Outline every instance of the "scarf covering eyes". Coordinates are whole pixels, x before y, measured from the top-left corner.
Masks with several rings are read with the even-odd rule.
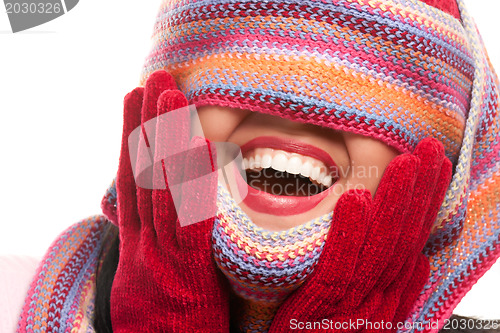
[[[157,17],[152,38],[153,46],[143,68],[142,83],[154,70],[165,69],[173,74],[180,88],[195,106],[214,105],[233,107],[270,114],[297,121],[357,133],[380,140],[402,152],[410,152],[423,139],[430,136],[440,140],[454,166],[453,178],[424,251],[430,260],[431,274],[407,321],[424,323],[449,318],[454,308],[477,280],[487,271],[500,255],[500,154],[498,96],[498,81],[475,25],[462,0],[458,1],[460,14],[458,18],[418,0],[331,0],[319,1],[301,0],[271,1],[231,0],[163,0]]]
[[[230,282],[233,291],[237,296],[236,301],[239,305],[231,308],[235,310],[231,316],[242,332],[266,332],[270,326],[275,313],[287,296],[301,285],[313,270],[323,249],[330,228],[332,213],[327,214],[296,227],[282,231],[269,231],[255,225],[240,207],[236,203],[226,189],[219,185],[218,189],[217,204],[218,212],[215,220],[212,234],[214,257],[218,266]]]

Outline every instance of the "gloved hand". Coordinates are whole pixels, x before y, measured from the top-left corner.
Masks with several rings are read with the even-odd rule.
[[[120,249],[119,263],[111,290],[111,316],[113,332],[229,332],[229,304],[226,283],[213,260],[211,246],[211,237],[213,218],[181,228],[169,188],[150,190],[136,186],[129,154],[129,134],[140,125],[145,132],[145,122],[172,110],[187,106],[187,99],[177,88],[173,78],[166,71],[157,71],[150,76],[144,88],[136,88],[124,98],[124,122],[120,160],[116,186]],[[174,126],[179,145],[189,145],[189,120]],[[142,177],[153,177],[155,181],[166,179],[165,164]],[[156,135],[155,161],[161,153],[160,135]],[[186,158],[195,163],[197,159],[192,150],[187,149]],[[157,133],[162,131],[163,125],[159,119],[156,125]],[[147,137],[146,142],[149,148],[155,138]],[[189,177],[189,168],[180,171]]]
[[[317,265],[308,280],[286,300],[278,310],[269,332],[282,332],[301,327],[297,322],[320,322],[333,331],[345,332],[396,331],[398,322],[404,322],[429,275],[429,263],[422,251],[443,200],[450,181],[452,168],[451,163],[444,155],[444,148],[438,140],[428,138],[419,143],[413,154],[404,154],[397,157],[388,165],[373,199],[368,191],[348,191],[339,200],[335,208],[331,226],[326,243]],[[351,321],[361,325],[347,326]],[[366,325],[367,320],[374,325]]]

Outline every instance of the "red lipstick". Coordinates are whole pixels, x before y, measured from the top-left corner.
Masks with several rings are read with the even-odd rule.
[[[283,216],[296,215],[307,212],[315,207],[326,197],[330,194],[335,185],[320,193],[310,196],[293,196],[277,195],[259,190],[247,184],[240,175],[236,172],[236,181],[241,193],[248,193],[243,202],[251,209],[257,212],[278,216]],[[337,167],[335,163],[328,153],[314,146],[292,139],[265,136],[256,138],[241,146],[241,150],[243,155],[247,152],[257,148],[269,148],[276,149],[311,157],[323,162],[330,170]]]
[[[333,185],[328,189],[318,194],[309,197],[297,196],[280,196],[258,190],[248,185],[238,173],[236,174],[237,183],[241,193],[245,193],[242,187],[246,186],[248,193],[243,201],[248,207],[257,212],[278,216],[286,216],[304,213],[312,209],[320,203],[330,192],[334,185]]]
[[[265,136],[255,138],[241,146],[241,150],[243,155],[247,152],[257,148],[269,148],[276,149],[311,157],[323,162],[330,170],[337,167],[330,155],[323,150],[314,146],[293,139]]]

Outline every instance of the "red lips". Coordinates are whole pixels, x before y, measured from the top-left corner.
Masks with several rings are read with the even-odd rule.
[[[251,150],[257,148],[270,148],[282,150],[292,153],[295,153],[311,157],[323,162],[330,169],[337,166],[328,153],[321,149],[294,139],[265,136],[258,137],[248,142],[241,146],[242,155]]]
[[[322,192],[311,196],[288,196],[276,195],[250,187],[236,172],[236,180],[241,193],[245,193],[245,185],[247,190],[248,194],[243,201],[249,208],[257,212],[278,216],[286,216],[304,213],[312,209],[320,203],[332,190],[333,186]],[[335,163],[328,153],[316,147],[296,140],[273,137],[257,137],[240,147],[243,154],[256,148],[269,148],[282,150],[292,153],[296,153],[314,158],[324,163],[330,170],[337,167]]]

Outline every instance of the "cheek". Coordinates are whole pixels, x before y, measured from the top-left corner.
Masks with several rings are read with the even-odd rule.
[[[375,165],[371,163],[365,163],[364,164],[362,160],[359,165],[355,164],[353,165],[351,178],[348,181],[351,188],[359,189],[366,188],[373,194],[375,193],[383,173],[385,169],[385,165]]]
[[[239,125],[250,112],[237,109],[215,106],[203,106],[197,108],[198,114],[205,137],[212,142],[226,142],[227,140]]]
[[[353,188],[366,188],[374,195],[385,170],[388,165],[395,157],[399,155],[399,152],[380,141],[354,134],[347,133],[345,137],[346,146],[348,150],[351,163],[351,170],[350,175],[347,180]]]

